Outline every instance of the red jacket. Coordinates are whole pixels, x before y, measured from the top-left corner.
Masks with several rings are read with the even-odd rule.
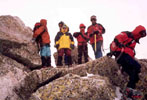
[[[111,44],[110,46],[110,50],[113,52],[121,52],[122,48],[124,48],[124,51],[123,52],[129,55],[133,58],[134,58],[135,54],[135,49],[134,51],[137,41],[138,43],[139,39],[146,36],[146,29],[142,26],[141,25],[137,26],[132,32],[125,31],[127,32],[122,32],[116,36],[114,40]]]
[[[94,34],[92,34],[96,31],[99,31],[98,35],[97,33],[96,36],[96,42],[100,41],[98,40],[103,40],[102,34],[106,33],[105,32],[105,31],[104,27],[100,24],[97,24],[89,26],[87,32],[90,39],[90,43],[93,44],[95,40],[94,39]]]
[[[119,34],[115,37],[115,38],[110,48],[111,48],[112,52],[113,51],[121,52],[122,48],[124,48],[124,51],[123,52],[130,55],[130,56],[134,58],[135,54],[135,53],[134,49],[136,45],[136,41],[135,41],[132,33],[130,32],[123,32]],[[133,36],[129,36],[129,34],[131,35]]]
[[[72,35],[77,39],[78,43],[78,45],[87,45],[88,40],[88,36],[84,33],[86,32],[76,32]]]
[[[33,38],[37,38],[38,34],[39,35],[43,32],[43,33],[41,36],[42,42],[40,43],[45,44],[46,44],[50,43],[50,38],[47,28],[46,23],[47,25],[47,21],[43,19],[40,21],[40,22],[42,26],[41,26],[37,29],[36,30],[33,35]],[[44,33],[43,31],[45,30],[45,31]]]

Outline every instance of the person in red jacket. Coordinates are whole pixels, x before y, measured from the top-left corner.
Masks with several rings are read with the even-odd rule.
[[[86,33],[85,34],[85,30],[86,26],[84,24],[80,24],[79,29],[80,27],[80,32],[76,32],[72,35],[77,39],[78,43],[78,64],[82,64],[82,54],[84,54],[85,62],[85,63],[88,62],[88,46],[87,48],[88,37]]]
[[[39,37],[42,39],[38,42],[40,42],[41,49],[40,53],[42,62],[42,67],[51,67],[51,57],[50,42],[50,38],[49,33],[47,27],[47,20],[45,19],[41,19],[40,22],[40,26],[36,29],[34,31],[32,42],[36,42],[34,41]],[[38,22],[37,24],[39,24]]]
[[[110,56],[114,55],[116,60],[118,64],[120,64],[122,68],[122,72],[126,71],[125,72],[129,75],[129,81],[125,90],[126,94],[128,94],[127,96],[131,93],[133,93],[130,91],[137,91],[133,89],[137,88],[136,87],[136,83],[139,81],[139,77],[138,73],[139,74],[141,70],[141,65],[134,59],[135,53],[135,49],[134,51],[137,42],[138,44],[141,37],[142,38],[146,36],[146,30],[144,26],[139,25],[139,26],[136,27],[132,32],[126,31],[122,32],[116,36],[115,37],[113,42],[111,43],[110,48],[110,53],[109,53],[106,55],[112,57]]]
[[[91,19],[92,25],[89,26],[87,32],[90,40],[90,44],[92,45],[94,51],[95,57],[96,59],[102,57],[102,53],[101,48],[103,43],[103,39],[102,34],[106,33],[105,32],[105,28],[100,24],[96,22],[97,20],[95,15],[94,15],[90,17],[92,18]]]

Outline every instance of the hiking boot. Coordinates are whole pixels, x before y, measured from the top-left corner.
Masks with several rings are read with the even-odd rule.
[[[142,93],[141,92],[134,89],[130,88],[127,87],[124,92],[124,94],[128,97],[133,99],[137,99],[142,98]]]

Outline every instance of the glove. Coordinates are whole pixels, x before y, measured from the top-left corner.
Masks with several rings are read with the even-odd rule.
[[[72,44],[70,44],[70,48],[73,49],[74,49],[74,45]]]
[[[91,37],[94,35],[92,34],[88,35]]]
[[[107,53],[107,55],[106,53],[107,57],[112,57],[112,53]]]
[[[57,50],[59,48],[59,44],[55,44],[54,48],[55,47]]]
[[[98,31],[94,31],[93,35],[94,34],[98,34],[100,32]]]
[[[77,33],[73,33],[75,34],[72,36],[77,37],[82,33],[79,32],[75,32]]]

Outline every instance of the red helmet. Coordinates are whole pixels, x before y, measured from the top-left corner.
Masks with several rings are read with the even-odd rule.
[[[80,24],[79,28],[85,28],[87,27],[83,24]]]

